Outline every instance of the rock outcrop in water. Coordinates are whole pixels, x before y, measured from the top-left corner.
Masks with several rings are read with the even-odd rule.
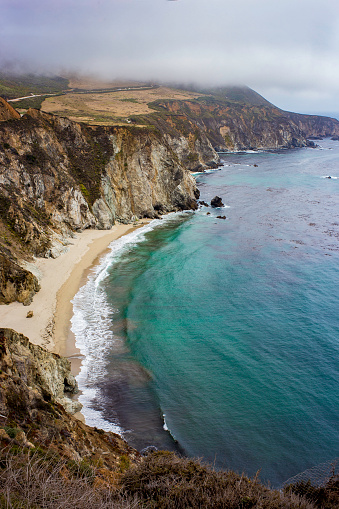
[[[215,208],[217,208],[224,207],[224,203],[222,202],[222,198],[218,196],[215,196],[211,201],[211,206]]]

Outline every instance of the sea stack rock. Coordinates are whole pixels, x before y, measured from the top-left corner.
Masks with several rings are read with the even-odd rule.
[[[224,207],[224,203],[222,202],[222,198],[215,196],[211,201],[211,206],[215,208],[222,207]]]

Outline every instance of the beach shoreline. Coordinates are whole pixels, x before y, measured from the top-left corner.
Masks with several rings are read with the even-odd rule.
[[[41,346],[54,353],[68,357],[74,356],[74,362],[79,352],[75,345],[75,341],[70,329],[70,321],[72,314],[72,299],[87,278],[88,272],[105,252],[113,241],[146,224],[146,220],[137,225],[126,224],[116,224],[109,230],[86,230],[76,235],[70,239],[69,250],[55,259],[51,258],[36,258],[29,269],[38,275],[41,290],[35,295],[31,304],[27,306],[17,302],[0,306],[0,322],[2,327],[10,328],[27,336],[32,343]],[[26,317],[28,311],[33,311],[33,315],[30,319]],[[71,370],[77,371],[77,361]]]

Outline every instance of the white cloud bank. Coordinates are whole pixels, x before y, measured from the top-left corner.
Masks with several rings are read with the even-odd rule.
[[[185,0],[0,0],[0,61],[39,71],[59,72],[64,69],[95,73],[104,78],[124,77],[138,79],[167,80],[219,85],[231,83],[248,85],[279,106],[288,109],[309,112],[339,112],[339,2],[335,0],[281,0],[277,2],[270,0]]]

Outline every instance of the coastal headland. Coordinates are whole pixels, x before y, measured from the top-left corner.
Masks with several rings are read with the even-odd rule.
[[[78,390],[68,361],[59,355],[71,356],[77,353],[68,330],[72,309],[71,300],[86,277],[87,270],[108,247],[110,243],[147,221],[173,211],[197,210],[199,194],[192,172],[217,167],[219,163],[218,151],[289,149],[314,145],[309,137],[339,136],[339,122],[334,119],[283,112],[246,87],[231,87],[215,90],[176,91],[169,97],[158,96],[150,102],[134,99],[140,88],[120,98],[123,103],[139,104],[135,112],[128,108],[122,110],[125,117],[98,122],[93,118],[90,125],[80,122],[89,115],[79,107],[73,121],[63,115],[62,104],[69,112],[74,106],[72,93],[61,99],[50,99],[45,109],[60,114],[52,114],[41,109],[25,108],[21,115],[0,97],[0,438],[6,472],[14,453],[19,462],[12,461],[13,469],[19,472],[20,462],[35,452],[49,469],[57,457],[60,467],[59,478],[86,479],[86,489],[98,499],[104,493],[120,503],[120,507],[140,507],[157,497],[160,507],[198,507],[204,498],[203,507],[215,507],[215,501],[233,498],[233,507],[259,507],[263,499],[267,500],[265,507],[284,507],[312,509],[316,505],[290,492],[276,492],[237,474],[225,472],[219,473],[193,460],[181,459],[168,452],[151,454],[144,458],[117,435],[90,427],[73,416],[80,409],[71,397]],[[168,499],[173,505],[160,505]]]

